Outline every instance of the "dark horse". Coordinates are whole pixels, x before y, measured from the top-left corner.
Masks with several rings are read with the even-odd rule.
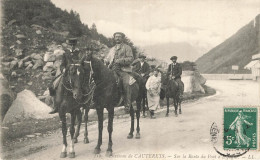
[[[67,146],[68,146],[66,137],[67,133],[66,113],[70,113],[71,117],[70,132],[71,140],[69,156],[70,158],[74,158],[75,156],[74,146],[74,142],[77,142],[77,138],[79,134],[80,126],[82,118],[81,119],[82,114],[80,110],[82,106],[85,110],[85,134],[84,142],[87,143],[89,142],[88,138],[87,125],[89,106],[88,108],[94,89],[94,87],[90,81],[87,81],[92,78],[86,78],[85,69],[83,68],[84,56],[79,62],[74,62],[67,57],[67,64],[65,72],[62,76],[59,84],[55,92],[54,97],[54,105],[59,108],[59,116],[62,123],[63,145],[62,151],[60,157],[64,159],[67,155]],[[78,124],[76,134],[74,134],[75,130],[74,126],[76,117],[78,118]]]
[[[108,125],[107,129],[109,134],[109,138],[108,147],[106,153],[107,157],[112,155],[112,135],[113,129],[114,107],[121,105],[119,104],[121,97],[117,84],[116,78],[112,71],[105,66],[102,61],[92,56],[92,53],[87,53],[84,66],[86,77],[93,77],[96,86],[93,97],[94,106],[96,109],[98,117],[98,125],[99,133],[97,145],[94,151],[95,154],[99,154],[101,150],[100,148],[102,144],[103,119],[103,111],[105,107],[108,112]],[[133,138],[134,126],[134,114],[136,113],[137,120],[136,137],[138,140],[140,137],[140,130],[139,123],[141,104],[141,97],[143,90],[144,85],[141,78],[130,85],[128,84],[127,86],[131,94],[130,98],[131,102],[136,101],[136,110],[132,105],[130,106],[131,124],[130,132],[126,138]]]
[[[165,84],[166,81],[166,86],[164,87],[166,99],[167,101],[167,109],[166,116],[170,115],[169,114],[169,99],[172,98],[174,103],[175,111],[175,116],[178,116],[178,111],[177,113],[178,107],[180,107],[179,110],[179,114],[183,113],[182,112],[181,110],[181,106],[182,98],[180,96],[180,92],[178,87],[178,83],[173,79],[168,79],[167,81],[167,78],[165,74],[162,74],[162,79]]]

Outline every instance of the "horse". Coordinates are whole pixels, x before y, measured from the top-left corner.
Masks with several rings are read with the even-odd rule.
[[[163,73],[162,77],[164,78],[162,78],[165,84],[165,82],[167,82],[166,84],[165,91],[165,95],[167,102],[167,106],[166,117],[170,116],[169,115],[169,104],[170,106],[169,99],[172,98],[173,100],[175,109],[174,113],[175,111],[175,116],[178,116],[178,106],[179,108],[179,114],[182,114],[181,106],[182,98],[180,97],[180,93],[179,89],[178,84],[175,80],[170,78],[167,80],[166,74],[165,76]]]
[[[99,154],[101,151],[102,140],[103,122],[103,111],[105,107],[108,112],[108,125],[107,130],[109,134],[109,138],[108,147],[106,152],[106,156],[112,156],[112,139],[113,125],[114,111],[114,107],[120,106],[120,100],[122,95],[120,94],[119,89],[117,83],[117,78],[113,71],[108,68],[102,61],[92,56],[93,52],[86,54],[85,64],[84,68],[86,69],[86,77],[92,77],[96,85],[93,96],[94,107],[95,107],[97,112],[98,118],[98,128],[99,130],[98,141],[94,151],[95,154]],[[134,126],[134,122],[135,112],[137,118],[136,139],[140,139],[140,128],[139,123],[141,104],[141,97],[143,93],[143,88],[144,86],[141,80],[136,80],[132,85],[128,85],[131,95],[128,97],[131,102],[130,109],[131,123],[130,131],[127,137],[129,139],[133,138]],[[136,101],[136,106],[137,106],[136,110],[133,108],[132,103],[134,101]]]
[[[82,114],[80,108],[84,107],[85,111],[85,125],[84,142],[89,143],[88,137],[87,126],[88,114],[89,108],[88,106],[91,99],[94,88],[91,88],[91,83],[88,81],[86,81],[86,76],[85,71],[82,64],[84,56],[80,61],[76,63],[71,60],[67,59],[68,61],[65,72],[62,76],[54,95],[54,105],[59,108],[59,116],[62,123],[63,145],[62,152],[61,150],[60,158],[64,158],[67,157],[67,146],[68,146],[66,137],[67,133],[66,113],[70,113],[71,117],[70,132],[71,141],[70,142],[70,146],[69,157],[74,158],[75,156],[74,143],[77,142],[77,138],[79,134],[80,126],[82,119]],[[76,116],[78,119],[78,124],[77,129],[75,135],[75,122]]]

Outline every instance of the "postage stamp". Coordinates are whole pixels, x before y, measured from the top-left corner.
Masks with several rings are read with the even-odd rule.
[[[257,150],[259,144],[257,143],[258,141],[258,128],[259,124],[258,119],[258,112],[259,108],[255,107],[225,107],[224,110],[224,141],[223,145],[224,149],[244,149]]]

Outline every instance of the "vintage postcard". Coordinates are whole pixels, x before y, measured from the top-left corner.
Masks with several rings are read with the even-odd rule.
[[[260,160],[260,0],[92,0],[1,0],[1,53],[0,57],[1,99],[1,140],[0,151],[1,159],[7,160],[22,159],[29,160],[84,159],[99,160],[105,159],[116,160],[246,160]]]

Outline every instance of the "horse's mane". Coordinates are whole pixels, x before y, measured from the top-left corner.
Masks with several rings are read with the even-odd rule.
[[[108,80],[112,78],[110,77],[113,77],[113,73],[112,70],[109,69],[100,59],[93,57],[92,58],[93,68],[95,68],[100,71],[96,73],[94,71],[94,77],[100,80],[100,81],[104,80]]]

